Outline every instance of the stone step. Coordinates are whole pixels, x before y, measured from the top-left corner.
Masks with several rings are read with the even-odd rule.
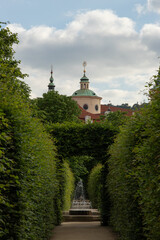
[[[63,222],[87,222],[96,221],[100,221],[101,219],[100,220],[100,215],[63,215]]]
[[[75,221],[86,222],[95,221],[99,221],[101,220],[99,211],[96,209],[71,209],[68,211],[63,212],[63,221],[66,222],[77,222]]]

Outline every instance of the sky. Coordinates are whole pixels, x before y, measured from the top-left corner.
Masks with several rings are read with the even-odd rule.
[[[150,81],[151,77],[156,74],[159,67],[160,47],[160,1],[158,0],[89,0],[82,0],[80,1],[70,0],[0,0],[0,21],[5,22],[9,22],[7,25],[12,32],[18,32],[19,44],[14,46],[15,54],[15,58],[21,61],[21,68],[23,73],[30,74],[24,81],[31,87],[31,98],[41,97],[48,89],[51,67],[53,64],[53,74],[55,86],[55,90],[64,95],[71,96],[73,92],[80,88],[79,82],[83,74],[83,61],[87,61],[86,74],[90,81],[90,89],[94,91],[98,96],[102,97],[102,103],[108,104],[110,100],[112,104],[116,105],[124,103],[131,105],[135,103],[142,103],[148,100],[144,94],[146,83]]]

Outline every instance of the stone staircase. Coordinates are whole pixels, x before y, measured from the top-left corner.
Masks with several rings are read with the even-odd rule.
[[[68,211],[63,212],[63,221],[66,222],[85,222],[98,221],[102,220],[100,218],[100,214],[98,210],[96,209],[71,209]]]

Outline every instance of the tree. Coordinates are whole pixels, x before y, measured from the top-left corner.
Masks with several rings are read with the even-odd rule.
[[[28,85],[21,81],[26,75],[21,73],[19,66],[20,61],[15,60],[12,45],[18,43],[17,35],[10,32],[8,28],[2,28],[0,25],[0,239],[49,239],[51,231],[57,222],[61,209],[57,209],[57,194],[59,187],[59,183],[57,180],[56,164],[57,165],[56,151],[51,138],[45,131],[44,127],[40,121],[33,117],[33,113],[30,107],[29,95],[30,91]]]
[[[117,111],[115,112],[111,112],[105,116],[105,119],[103,115],[101,120],[105,122],[107,124],[113,129],[118,131],[120,126],[124,124],[128,117],[126,116],[126,112]]]
[[[120,105],[117,105],[117,107],[126,108],[127,109],[131,109],[131,108],[128,103],[124,103]]]
[[[22,97],[28,99],[30,94],[30,89],[27,84],[26,84],[22,81],[19,79],[23,79],[28,75],[22,73],[19,67],[20,61],[15,60],[14,55],[15,51],[13,49],[13,44],[18,44],[18,41],[17,34],[10,32],[9,28],[4,28],[3,29],[2,24],[0,21],[0,91],[4,91],[6,90],[11,92],[11,94],[20,93]]]
[[[33,102],[37,107],[38,112],[38,116],[41,118],[43,122],[49,122],[54,123],[58,122],[61,123],[66,121],[69,122],[74,121],[78,121],[78,115],[80,114],[80,110],[76,102],[69,97],[65,96],[66,95],[61,95],[54,91],[51,91],[47,93],[44,93],[42,98],[38,98],[33,100]]]

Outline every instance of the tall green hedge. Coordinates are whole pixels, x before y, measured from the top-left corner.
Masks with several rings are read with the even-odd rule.
[[[88,183],[88,189],[89,199],[90,199],[92,203],[92,207],[95,208],[100,209],[101,203],[101,192],[102,188],[101,181],[101,177],[102,163],[101,165],[100,163],[96,165],[92,170],[89,176]]]
[[[107,124],[103,123],[86,124],[82,123],[66,123],[64,124],[54,124],[49,127],[49,131],[55,139],[55,143],[57,147],[58,152],[65,160],[65,158],[69,159],[70,157],[81,156],[88,156],[93,158],[88,167],[89,171],[98,163],[101,162],[101,163],[106,161],[107,154],[107,150],[110,145],[113,141],[113,137],[114,137],[116,132],[115,130],[111,130],[109,126]]]
[[[139,198],[139,201],[141,208],[143,218],[144,230],[145,235],[148,240],[156,240],[160,239],[160,69],[159,67],[158,74],[153,77],[153,82],[149,85],[151,85],[151,89],[149,93],[150,103],[143,113],[143,117],[145,124],[145,130],[143,134],[143,140],[142,144],[140,144],[135,148],[136,156],[136,167],[135,176],[137,179],[139,188],[137,194]]]
[[[63,210],[66,211],[70,209],[72,200],[74,195],[74,176],[70,168],[68,163],[65,160],[64,165],[64,195]]]
[[[122,127],[120,132],[110,150],[111,157],[108,162],[109,166],[109,174],[107,179],[111,202],[111,223],[114,228],[120,235],[120,239],[125,240],[135,240],[139,239],[156,240],[160,239],[160,159],[160,92],[160,68],[157,75],[153,77],[153,83],[149,84],[151,88],[149,94],[150,100],[150,104],[139,113],[134,116],[126,125]]]
[[[1,213],[0,217],[1,231],[0,235],[2,239],[14,239],[19,240],[36,239],[48,239],[50,234],[51,230],[56,222],[55,207],[56,191],[58,184],[56,177],[56,152],[52,141],[42,125],[37,119],[33,118],[27,102],[23,100],[20,94],[16,93],[12,94],[12,90],[6,88],[6,84],[0,93],[0,127],[1,131],[0,136],[0,154],[1,158],[0,167],[0,191],[1,195],[0,208]]]
[[[126,240],[139,240],[143,239],[142,220],[141,218],[140,207],[137,195],[138,183],[133,173],[135,168],[135,159],[134,146],[139,144],[139,138],[142,126],[136,117],[128,122],[121,130],[120,134],[118,135],[113,145],[111,146],[110,151],[111,156],[108,162],[109,167],[109,171],[107,179],[107,183],[109,191],[111,207],[111,217],[110,222],[116,231],[120,233],[121,239]]]

